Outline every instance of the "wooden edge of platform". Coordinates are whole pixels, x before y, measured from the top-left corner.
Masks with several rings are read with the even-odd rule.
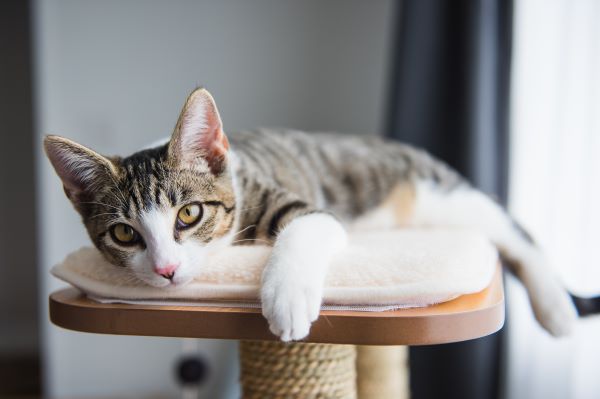
[[[501,269],[499,265],[490,285],[481,292],[461,296],[451,301],[427,307],[378,312],[336,311],[321,311],[319,319],[312,324],[310,335],[301,342],[368,345],[425,345],[455,342],[478,338],[498,331],[504,325],[504,295]],[[268,326],[259,309],[203,306],[176,306],[104,304],[91,300],[75,288],[67,288],[51,294],[49,298],[50,318],[55,325],[71,330],[93,333],[125,335],[248,340],[277,340],[270,332]]]

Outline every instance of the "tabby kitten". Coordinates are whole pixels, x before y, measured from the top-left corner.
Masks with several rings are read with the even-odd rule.
[[[453,226],[477,229],[488,236],[511,262],[517,275],[526,286],[537,320],[553,335],[568,333],[576,313],[568,294],[551,274],[540,251],[497,204],[471,186],[455,172],[426,153],[406,145],[370,138],[269,130],[238,133],[227,139],[214,100],[206,89],[197,89],[188,97],[169,141],[124,158],[103,156],[79,144],[57,136],[45,137],[45,150],[64,186],[65,193],[81,216],[93,243],[110,262],[128,269],[140,280],[159,288],[188,283],[209,255],[229,245],[260,244],[274,245],[273,252],[263,273],[261,295],[263,311],[272,332],[285,341],[304,338],[319,314],[325,277],[331,257],[345,245],[347,228],[380,229],[408,226]]]

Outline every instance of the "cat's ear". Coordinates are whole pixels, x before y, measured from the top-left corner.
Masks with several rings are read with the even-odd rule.
[[[169,143],[169,158],[181,167],[194,167],[199,161],[204,160],[213,174],[220,174],[225,168],[227,152],[229,148],[228,140],[223,130],[221,119],[214,100],[210,93],[205,88],[198,88],[189,95],[180,115],[172,137]]]
[[[58,176],[62,180],[65,192],[71,201],[77,202],[91,195],[98,188],[116,175],[116,169],[114,164],[107,158],[84,146],[62,137],[49,135],[44,138],[44,148],[47,155]]]

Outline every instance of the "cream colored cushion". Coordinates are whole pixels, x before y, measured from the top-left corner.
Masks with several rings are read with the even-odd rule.
[[[343,309],[348,308],[362,310],[383,310],[391,308],[424,306],[449,300],[461,295],[480,291],[490,283],[498,260],[497,251],[486,238],[477,233],[463,230],[404,229],[376,232],[351,234],[348,247],[335,256],[329,271],[324,292],[324,304]],[[149,303],[163,303],[175,301],[191,304],[226,300],[249,306],[258,301],[260,276],[271,249],[264,246],[238,246],[224,250],[199,268],[195,280],[185,286],[165,289],[150,287],[132,278],[126,269],[109,264],[96,249],[87,247],[70,254],[63,262],[52,269],[54,275],[97,299],[109,302]]]

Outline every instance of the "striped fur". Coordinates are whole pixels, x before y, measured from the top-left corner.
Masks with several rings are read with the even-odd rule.
[[[93,242],[116,264],[124,265],[129,252],[107,247],[103,240],[106,234],[106,227],[115,222],[134,220],[144,211],[157,207],[179,207],[194,201],[201,201],[208,212],[206,221],[193,233],[193,238],[206,243],[213,239],[213,231],[223,236],[234,224],[234,218],[238,218],[236,244],[250,244],[254,242],[273,242],[279,230],[294,217],[317,212],[329,212],[345,222],[350,222],[388,202],[394,190],[403,185],[412,185],[415,180],[432,180],[446,191],[467,184],[460,176],[425,153],[409,146],[373,138],[342,136],[334,134],[309,134],[297,131],[262,130],[232,134],[229,138],[237,165],[224,171],[219,175],[187,169],[175,169],[170,166],[168,155],[168,143],[155,148],[143,150],[125,158],[110,159],[116,172],[98,184],[99,188],[83,199],[74,201],[74,205],[81,214]],[[234,212],[236,207],[231,176],[234,168],[242,198],[240,212]],[[62,143],[62,138],[49,136],[46,143]]]
[[[386,203],[397,187],[412,185],[414,181],[430,179],[447,191],[466,183],[460,176],[426,153],[405,145],[385,141],[381,139],[288,131],[263,130],[229,135],[232,148],[239,161],[236,173],[244,197],[243,206],[244,212],[240,213],[241,228],[245,229],[241,238],[248,240],[257,239],[271,241],[275,238],[279,229],[296,216],[319,212],[329,212],[347,223],[356,220]],[[400,202],[399,207],[407,206]]]
[[[192,277],[194,268],[201,267],[203,256],[226,245],[250,245],[256,243],[275,245],[274,254],[263,276],[263,311],[273,331],[285,340],[303,338],[308,332],[310,322],[316,318],[328,258],[344,241],[344,228],[389,228],[405,226],[447,225],[477,229],[488,235],[513,264],[528,290],[536,316],[543,326],[557,336],[567,332],[575,313],[566,293],[546,269],[543,257],[533,243],[497,204],[473,188],[457,173],[425,152],[407,145],[380,139],[329,134],[311,134],[290,130],[247,131],[225,136],[214,100],[204,89],[197,89],[187,100],[170,141],[124,158],[107,158],[64,138],[49,135],[45,142],[46,152],[62,181],[67,195],[81,216],[92,241],[110,262],[133,270],[132,276],[158,286],[168,285],[151,269],[165,263],[179,265],[172,283],[184,283]],[[176,229],[177,210],[190,203],[200,203],[203,213],[199,223],[185,230]],[[134,246],[120,246],[108,232],[117,223],[125,223],[137,231],[142,239]]]

